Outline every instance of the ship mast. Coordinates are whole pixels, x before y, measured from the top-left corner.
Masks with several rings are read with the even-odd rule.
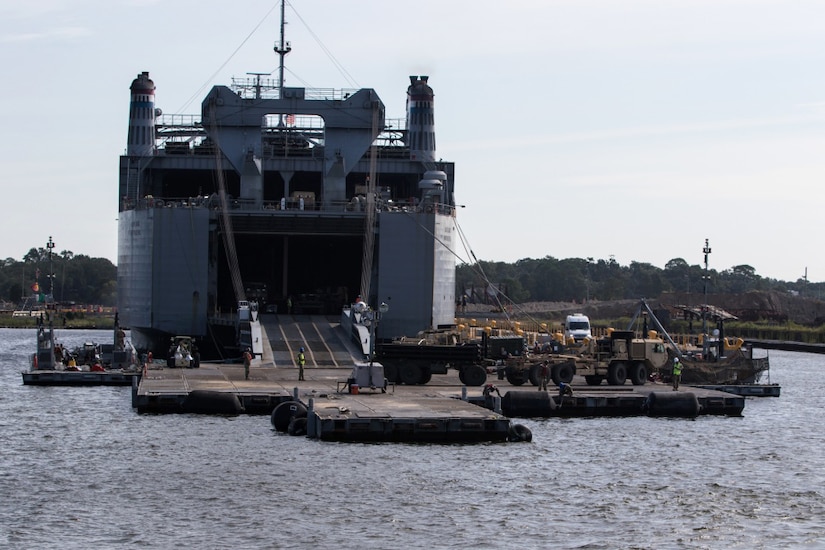
[[[280,41],[275,43],[274,50],[279,56],[279,80],[278,84],[279,88],[279,98],[284,98],[284,57],[291,51],[291,47],[290,43],[285,41],[285,0],[281,0],[281,6],[280,37]]]

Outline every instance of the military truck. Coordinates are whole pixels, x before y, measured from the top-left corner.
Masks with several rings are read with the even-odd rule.
[[[553,382],[557,385],[561,382],[570,383],[576,374],[584,376],[587,385],[599,385],[605,379],[608,385],[624,385],[629,378],[633,385],[642,385],[646,383],[649,373],[665,366],[669,359],[664,341],[658,337],[648,338],[635,338],[633,331],[612,331],[606,338],[585,341],[576,353],[539,355],[533,356],[529,360],[510,359],[505,368],[505,376],[511,384],[520,385],[528,381],[538,386],[540,365],[545,359],[549,363]]]

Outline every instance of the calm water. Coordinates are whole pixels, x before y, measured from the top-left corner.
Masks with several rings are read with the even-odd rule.
[[[20,374],[34,345],[34,331],[0,329],[0,548],[84,548],[142,547],[163,548],[514,548],[817,548],[825,546],[825,433],[820,425],[825,397],[825,356],[772,352],[772,381],[783,384],[782,398],[749,399],[742,418],[522,420],[533,431],[534,443],[444,446],[324,443],[274,433],[266,416],[220,418],[179,415],[137,415],[130,406],[130,388],[56,388],[23,386]],[[64,331],[57,334],[68,345],[109,339],[108,331]]]

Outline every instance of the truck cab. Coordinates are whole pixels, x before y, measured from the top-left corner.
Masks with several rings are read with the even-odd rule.
[[[564,335],[565,341],[569,341],[571,338],[577,343],[578,343],[587,338],[592,338],[591,328],[589,320],[589,317],[581,313],[575,313],[567,316],[564,323]]]

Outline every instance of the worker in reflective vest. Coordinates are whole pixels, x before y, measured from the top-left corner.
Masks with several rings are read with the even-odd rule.
[[[678,357],[674,357],[673,362],[672,376],[673,386],[673,390],[677,391],[679,387],[682,371],[682,365]]]
[[[305,348],[301,347],[297,356],[297,361],[299,369],[299,376],[298,380],[303,382],[304,378],[304,366],[306,362],[304,353],[304,349]]]

